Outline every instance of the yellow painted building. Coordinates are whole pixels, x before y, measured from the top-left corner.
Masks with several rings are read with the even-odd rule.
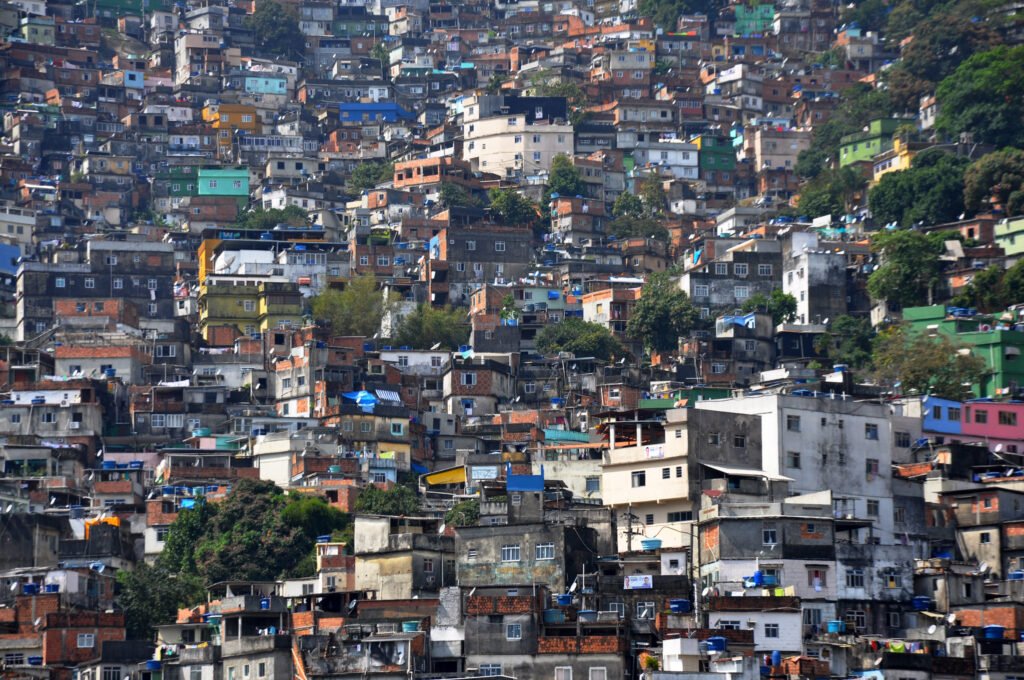
[[[258,332],[301,325],[302,319],[302,298],[297,283],[288,281],[269,281],[264,276],[232,276],[208,275],[200,285],[198,302],[200,333],[208,343],[220,345],[229,342],[231,337],[222,337],[218,330],[227,328],[230,335],[239,334],[250,335]]]
[[[883,175],[893,172],[906,170],[910,168],[914,157],[921,151],[926,149],[929,145],[920,143],[908,142],[899,135],[893,137],[893,147],[873,157],[873,166],[872,185],[877,184]]]
[[[254,134],[261,131],[257,109],[253,106],[223,103],[206,105],[202,110],[202,120],[218,131],[217,136],[218,144],[222,147],[230,147],[234,140],[233,131],[236,130]]]

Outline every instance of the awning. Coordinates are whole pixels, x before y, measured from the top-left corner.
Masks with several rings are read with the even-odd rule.
[[[767,479],[771,481],[794,481],[791,478],[771,473],[763,470],[751,468],[733,467],[707,463],[700,463],[704,466],[731,476],[737,476],[761,478]]]
[[[378,389],[374,391],[378,398],[385,401],[398,402],[402,402],[400,394],[394,390]]]

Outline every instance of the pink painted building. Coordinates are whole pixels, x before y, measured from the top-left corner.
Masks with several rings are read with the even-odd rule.
[[[1001,450],[1010,453],[1024,452],[1024,402],[1000,402],[979,400],[965,402],[962,409],[961,432],[963,441],[968,442],[976,441],[988,443],[990,450],[1001,444]]]

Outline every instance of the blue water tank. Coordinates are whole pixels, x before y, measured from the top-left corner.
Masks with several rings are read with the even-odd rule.
[[[674,614],[684,614],[688,613],[692,610],[691,601],[684,599],[670,599],[669,604],[670,612]]]
[[[727,638],[720,636],[715,636],[707,638],[708,651],[725,651],[727,647]]]
[[[261,610],[269,610],[271,602],[270,598],[261,598],[260,601],[260,606],[259,604]]]

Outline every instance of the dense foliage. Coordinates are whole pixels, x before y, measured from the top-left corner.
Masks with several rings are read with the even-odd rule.
[[[554,354],[560,352],[569,352],[581,357],[593,357],[604,360],[609,360],[625,353],[621,343],[606,327],[596,323],[587,322],[577,317],[568,317],[560,323],[545,326],[536,336],[536,347],[542,354]]]
[[[641,296],[633,308],[627,327],[627,335],[643,344],[646,349],[660,352],[671,351],[678,347],[679,338],[691,330],[698,318],[698,313],[687,295],[678,285],[678,281],[667,272],[659,272],[649,276],[641,291]]]
[[[964,211],[964,173],[969,161],[941,150],[931,150],[923,152],[914,158],[910,170],[886,173],[869,194],[869,204],[874,220],[880,224],[896,223],[901,226],[908,227],[920,222],[927,225],[957,220]]]
[[[930,394],[948,399],[961,400],[970,397],[972,385],[978,383],[985,373],[986,366],[983,360],[956,346],[946,337],[933,338],[922,334],[912,334],[904,326],[895,326],[880,332],[874,343],[873,360],[877,379],[880,384],[896,388],[903,393],[915,391],[919,394]]]
[[[872,241],[872,248],[881,253],[881,263],[868,279],[868,289],[872,297],[902,307],[929,304],[933,301],[937,288],[941,281],[942,264],[937,257],[944,251],[943,242],[947,235],[940,233],[927,234],[911,230],[882,231]]]
[[[374,336],[378,331],[386,308],[395,301],[384,297],[384,293],[378,290],[376,279],[371,275],[364,275],[351,280],[344,290],[327,289],[312,299],[312,311],[315,318],[329,322],[332,332],[336,335],[352,335],[368,337]]]
[[[393,340],[398,346],[408,346],[418,349],[429,349],[438,344],[441,348],[453,350],[466,343],[469,337],[470,329],[465,310],[451,307],[438,308],[422,303],[410,314],[403,319]]]

